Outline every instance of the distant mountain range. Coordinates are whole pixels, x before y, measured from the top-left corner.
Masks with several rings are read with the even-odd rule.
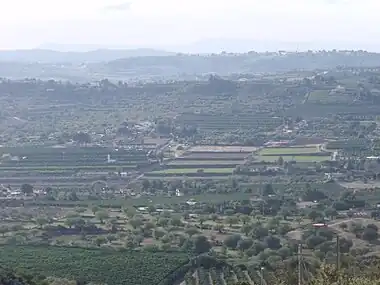
[[[76,81],[94,81],[106,78],[114,81],[123,80],[131,81],[173,79],[192,79],[206,76],[212,72],[222,76],[227,76],[239,74],[252,74],[273,73],[300,70],[327,70],[339,67],[380,67],[380,53],[373,53],[362,51],[281,52],[263,53],[250,52],[244,53],[198,54],[181,54],[151,49],[137,49],[135,50],[98,50],[86,52],[60,52],[48,50],[8,51],[0,52],[0,77],[9,78],[30,78],[53,79]]]
[[[0,51],[0,61],[11,62],[56,63],[82,63],[107,62],[123,58],[138,57],[161,56],[166,56],[175,55],[175,53],[166,51],[146,48],[147,49],[100,49],[89,51],[60,51],[45,49],[15,50],[10,50]]]
[[[100,45],[64,44],[48,43],[41,45],[36,49],[22,50],[8,50],[0,51],[0,62],[41,63],[70,63],[74,64],[107,62],[115,60],[142,57],[152,57],[172,56],[178,53],[195,54],[206,54],[226,52],[237,53],[245,53],[251,51],[261,52],[282,50],[289,51],[326,50],[363,50],[380,51],[380,44],[369,43],[343,42],[305,42],[265,40],[239,39],[230,39],[216,38],[214,39],[205,39],[189,44],[173,46],[161,46],[157,45],[149,48],[141,48],[134,46],[112,46]]]

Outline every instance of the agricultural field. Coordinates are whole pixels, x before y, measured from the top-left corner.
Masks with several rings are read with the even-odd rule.
[[[304,147],[278,147],[266,148],[259,150],[259,154],[263,156],[278,155],[284,155],[282,156],[289,155],[294,155],[313,154],[317,154],[321,153],[320,148],[319,146],[309,147],[311,146],[308,146]]]
[[[176,117],[176,124],[181,126],[184,125],[196,125],[202,132],[206,132],[210,131],[215,132],[222,132],[231,131],[239,129],[244,129],[249,130],[258,128],[262,128],[271,131],[273,131],[282,124],[282,119],[278,117],[275,117],[263,115],[263,116],[252,114],[228,115],[230,114],[204,114],[184,113]]]
[[[0,266],[7,266],[16,267],[22,270],[27,270],[32,274],[65,278],[73,280],[80,280],[96,282],[104,284],[128,284],[132,285],[155,284],[182,263],[186,263],[188,258],[185,254],[177,253],[151,253],[127,251],[125,252],[118,252],[110,250],[101,250],[74,248],[35,246],[0,246],[1,257],[0,262]]]
[[[193,166],[200,165],[238,165],[244,163],[244,161],[242,160],[201,160],[203,161],[195,160],[177,159],[167,163],[168,166],[190,166],[195,165]]]
[[[120,149],[101,147],[78,147],[73,146],[69,147],[0,147],[0,172],[1,174],[0,183],[18,186],[24,183],[29,183],[37,181],[43,186],[51,182],[55,184],[60,183],[66,184],[72,182],[85,182],[89,184],[99,179],[99,177],[113,173],[114,178],[123,173],[128,173],[135,172],[150,165],[148,154],[149,149],[138,148]]]
[[[169,174],[167,175],[174,174],[178,175],[185,174],[203,174],[201,173],[208,174],[232,174],[234,168],[208,168],[204,169],[184,168],[178,168],[176,169],[168,169],[151,172],[150,174]]]
[[[260,155],[262,156],[257,156],[255,157],[256,161],[272,162],[276,162],[278,161],[280,157],[282,157],[284,161],[292,161],[309,163],[314,162],[321,162],[330,160],[330,155],[326,156],[318,156],[306,155],[308,156],[302,155],[288,155],[284,156],[280,155]]]
[[[278,147],[264,148],[257,152],[255,157],[254,157],[256,161],[273,162],[277,162],[280,157],[285,161],[308,162],[306,163],[315,162],[320,162],[332,159],[331,158],[331,153],[326,151],[321,151],[321,145],[316,145],[312,146],[308,145],[303,147],[297,146],[299,147]]]
[[[251,155],[249,154],[251,153],[233,152],[204,152],[200,153],[194,152],[196,153],[188,153],[182,154],[184,155],[175,159],[180,160],[243,160]]]
[[[268,76],[259,74],[189,75],[184,79],[167,80],[164,76],[149,83],[138,77],[130,82],[112,81],[122,74],[124,64],[142,72],[156,72],[135,66],[141,60],[166,61],[167,57],[153,58],[132,58],[132,65],[122,63],[114,77],[90,83],[75,83],[35,79],[14,81],[6,79],[0,80],[0,101],[4,107],[0,112],[0,172],[0,267],[5,265],[48,276],[64,277],[82,284],[80,280],[111,284],[155,285],[164,277],[170,278],[163,285],[234,285],[238,281],[254,284],[277,284],[273,278],[285,272],[293,276],[284,283],[295,284],[297,244],[301,243],[305,258],[305,279],[317,271],[320,264],[336,262],[336,237],[340,239],[341,267],[347,269],[353,261],[362,264],[379,255],[380,160],[375,156],[379,154],[380,75],[376,68],[367,71],[363,63],[364,53],[357,62],[355,53],[347,56],[345,52],[342,56],[352,66],[361,65],[361,69],[340,67],[326,72],[315,71]],[[265,66],[270,65],[277,54],[251,54],[243,55],[247,73],[255,72],[255,63],[265,56]],[[222,58],[233,67],[242,56],[227,54]],[[341,52],[323,52],[323,67]],[[282,60],[296,61],[300,53],[281,55]],[[182,66],[188,55],[170,58]],[[218,59],[218,54],[205,58],[207,67]],[[286,142],[287,147],[266,147],[274,142]],[[313,52],[313,67],[319,55]],[[197,64],[203,57],[190,58]],[[213,260],[197,260],[206,255]]]
[[[197,152],[204,153],[214,152],[221,153],[230,153],[228,152],[235,153],[249,153],[253,152],[258,149],[256,148],[258,147],[237,146],[215,146],[199,145],[201,146],[196,146],[190,147],[187,151],[187,152],[194,153],[199,153]]]
[[[215,178],[225,176],[223,175],[232,174],[236,166],[243,165],[256,149],[256,147],[234,146],[221,146],[199,145],[188,148],[180,155],[166,162],[162,169],[156,170],[145,174],[148,177],[157,177],[161,175],[166,178],[170,178],[170,176],[181,176],[198,177],[196,178],[215,176]]]
[[[332,90],[315,90],[311,92],[310,93],[307,98],[307,102],[309,103],[320,104],[332,104],[347,103],[352,102],[355,98],[356,94],[346,90],[337,88],[338,89]]]

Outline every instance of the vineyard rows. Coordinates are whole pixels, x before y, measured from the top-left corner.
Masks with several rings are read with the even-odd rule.
[[[187,274],[187,275],[181,285],[233,285],[239,282],[244,282],[251,285],[260,284],[261,278],[258,271],[254,270],[243,270],[237,267],[232,270],[225,268],[214,268],[206,269],[202,267],[198,267],[192,274]]]

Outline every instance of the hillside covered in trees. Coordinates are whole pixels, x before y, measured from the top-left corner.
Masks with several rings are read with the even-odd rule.
[[[221,76],[228,76],[234,74],[240,74],[245,75],[261,73],[274,73],[301,70],[329,69],[339,67],[375,67],[380,58],[380,54],[361,51],[343,51],[271,52],[263,53],[251,52],[240,54],[229,53],[213,54],[173,54],[157,51],[116,51],[109,50],[84,53],[60,53],[51,51],[37,50],[28,52],[20,53],[13,52],[6,56],[7,60],[2,60],[0,52],[0,77],[4,77],[17,79],[24,78],[57,79],[61,80],[84,81],[100,80],[104,78],[108,78],[115,81],[122,80],[132,81],[151,80],[195,79],[202,78],[205,74],[216,73]]]
[[[15,72],[21,77],[42,65],[48,77],[56,77],[50,68],[73,76],[72,80],[42,79],[37,75],[16,80],[4,77],[0,81],[0,260],[2,284],[77,284],[180,285],[295,284],[299,281],[303,284],[375,284],[378,280],[380,211],[380,69],[375,66],[378,55],[364,52],[326,52],[196,55],[133,57],[98,63],[75,64],[9,63],[6,72]],[[153,74],[160,74],[163,80],[145,80]],[[92,78],[82,82],[75,80],[89,74]],[[136,76],[137,80],[123,80]]]

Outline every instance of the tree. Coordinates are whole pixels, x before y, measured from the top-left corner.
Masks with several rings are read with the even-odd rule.
[[[325,237],[317,235],[312,235],[306,239],[306,244],[308,248],[313,249],[314,249],[319,245],[325,242],[326,242],[327,239]]]
[[[230,216],[232,216],[235,212],[235,210],[233,209],[227,209],[224,211],[225,215]]]
[[[144,230],[150,230],[155,228],[157,226],[152,222],[148,222],[144,224]]]
[[[334,219],[338,214],[338,213],[334,208],[330,207],[331,208],[327,208],[324,213],[325,213],[325,216],[331,218],[329,219]]]
[[[90,143],[91,141],[91,136],[87,133],[81,132],[77,132],[79,133],[75,133],[72,138],[74,142],[81,143],[79,144],[86,143]]]
[[[257,241],[255,242],[254,243],[249,250],[249,252],[250,250],[252,255],[257,255],[263,251],[267,248],[267,244],[266,244],[262,242]]]
[[[210,217],[211,220],[215,222],[219,219],[219,216],[216,214],[211,214]]]
[[[352,240],[349,240],[345,238],[340,238],[339,242],[340,250],[341,253],[348,253],[353,245],[353,244]]]
[[[64,224],[70,228],[72,228],[74,226],[75,222],[75,218],[67,218],[64,223],[66,223]]]
[[[135,219],[131,219],[129,222],[134,229],[138,229],[137,228],[142,226],[144,224],[142,220],[138,218],[133,218]]]
[[[200,216],[198,220],[199,220],[199,224],[202,226],[205,221],[207,221],[207,218],[204,216]]]
[[[96,238],[94,242],[99,248],[102,244],[103,244],[107,243],[107,239],[104,237],[100,236]]]
[[[78,218],[73,218],[73,226],[77,228],[81,229],[86,225],[86,221],[82,218],[76,217]]]
[[[251,221],[251,217],[247,215],[242,215],[240,218],[240,219],[243,224],[244,225],[245,225]]]
[[[275,194],[274,191],[273,186],[270,184],[266,184],[264,187],[262,194],[263,196],[267,196]]]
[[[367,227],[364,231],[362,237],[363,239],[371,242],[377,240],[378,238],[378,232],[372,228]]]
[[[239,218],[235,216],[230,216],[226,218],[226,223],[228,223],[230,227],[231,227],[239,222]]]
[[[136,242],[134,236],[128,236],[128,237],[125,243],[125,247],[129,249],[134,249],[136,246]]]
[[[155,212],[156,212],[156,208],[152,205],[149,205],[147,210],[149,214],[151,214]]]
[[[281,256],[282,259],[285,259],[291,256],[292,252],[290,248],[285,246],[286,247],[281,247],[277,252],[279,256]]]
[[[94,216],[100,209],[98,206],[93,206],[91,209],[91,210]]]
[[[150,186],[150,181],[146,179],[145,178],[142,182],[142,189],[145,191],[149,189],[151,185]]]
[[[281,242],[279,238],[275,236],[269,235],[271,236],[267,236],[264,240],[268,247],[268,248],[273,249],[277,249],[281,248]]]
[[[268,235],[268,229],[262,226],[258,225],[252,228],[254,229],[251,232],[252,237],[255,239],[262,239]]]
[[[74,210],[79,214],[81,214],[85,212],[87,210],[84,208],[78,208]]]
[[[309,212],[308,216],[311,220],[315,221],[323,217],[323,215],[319,212],[315,210],[313,210]]]
[[[284,160],[282,156],[280,156],[277,161],[277,163],[279,166],[283,166],[284,162]]]
[[[238,241],[237,248],[240,250],[245,251],[249,249],[253,244],[253,240],[251,238],[247,238],[245,239],[241,239]]]
[[[290,217],[291,212],[288,208],[282,208],[280,212],[279,211],[279,215],[281,215],[286,222],[287,219],[289,215]]]
[[[134,238],[134,242],[139,246],[140,246],[144,239],[143,236],[139,235],[136,235]]]
[[[164,236],[165,236],[166,232],[162,230],[158,229],[154,229],[153,232],[153,238],[157,240],[158,240]]]
[[[169,223],[169,219],[165,218],[161,218],[157,221],[157,225],[159,226],[166,227]]]
[[[136,210],[133,208],[126,208],[122,210],[124,211],[123,212],[125,213],[126,217],[128,217],[130,219],[134,217],[136,213]]]
[[[101,222],[99,223],[104,224],[104,220],[108,219],[109,218],[109,214],[105,211],[100,211],[96,213],[96,218]]]
[[[9,230],[10,229],[6,226],[0,226],[0,235],[1,233],[2,237],[5,237],[5,235]]]
[[[224,246],[225,244],[228,248],[235,249],[236,249],[237,246],[239,241],[241,240],[241,236],[236,234],[235,235],[231,235],[226,237],[224,241]]]
[[[200,254],[208,252],[211,248],[212,247],[210,243],[206,237],[202,235],[198,235],[200,236],[196,236],[194,240],[194,251],[196,254]]]
[[[185,233],[190,237],[192,237],[194,235],[199,233],[199,230],[195,227],[190,227],[185,229]]]
[[[21,192],[26,195],[34,194],[33,193],[33,189],[34,189],[32,185],[28,184],[22,184],[21,188]]]
[[[174,217],[170,220],[170,224],[175,227],[179,227],[183,226],[183,224],[180,218],[176,217]]]
[[[244,233],[247,237],[252,230],[253,230],[253,226],[250,224],[244,224],[241,228],[241,232]]]
[[[42,229],[44,225],[48,224],[48,219],[41,217],[40,217],[36,219],[36,223],[39,225],[40,229]]]
[[[378,227],[374,224],[369,224],[368,223],[367,228],[372,229],[377,232],[378,232]]]
[[[214,226],[214,230],[218,231],[219,233],[223,233],[224,227],[224,225],[219,223]]]
[[[111,243],[116,240],[117,240],[117,238],[114,234],[110,234],[109,236],[108,234],[106,238],[109,243]]]

